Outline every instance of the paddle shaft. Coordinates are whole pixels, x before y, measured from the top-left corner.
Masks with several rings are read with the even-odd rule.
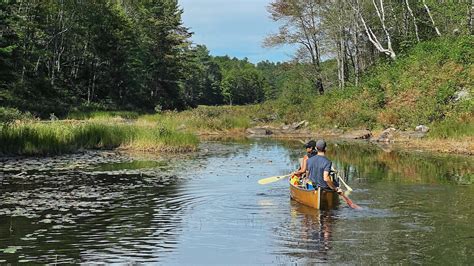
[[[346,188],[348,191],[353,191],[353,189],[348,185],[347,184],[344,180],[345,179],[341,178],[338,174],[338,177],[341,182]]]
[[[350,199],[341,192],[342,193],[338,193],[343,199],[347,204],[347,205],[353,209],[363,209],[360,206],[352,202],[352,200]]]

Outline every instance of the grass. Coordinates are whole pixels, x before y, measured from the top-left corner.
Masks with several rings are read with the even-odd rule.
[[[81,120],[101,120],[113,118],[133,119],[137,119],[139,117],[139,113],[135,112],[127,111],[74,111],[69,113],[67,117],[68,119]]]
[[[461,116],[457,118],[449,118],[443,121],[433,124],[433,126],[429,133],[429,137],[432,138],[442,139],[455,138],[472,137],[474,134],[474,117],[465,115],[466,117]]]
[[[170,151],[174,152],[195,150],[198,143],[197,137],[189,133],[180,132],[156,126],[133,125],[127,124],[112,124],[96,122],[72,122],[59,121],[55,122],[31,122],[8,125],[4,125],[0,127],[0,153],[4,154],[21,155],[48,155],[72,152],[82,149],[110,149],[120,147],[134,150],[153,151],[157,152],[162,151]]]
[[[198,108],[182,112],[166,112],[158,114],[140,116],[137,122],[148,123],[155,123],[169,128],[178,129],[183,129],[189,132],[200,133],[221,131],[241,129],[243,130],[251,126],[251,106],[222,106],[218,107],[210,106],[199,106]]]

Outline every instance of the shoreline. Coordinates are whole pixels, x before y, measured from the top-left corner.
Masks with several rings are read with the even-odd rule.
[[[196,133],[199,138],[205,140],[221,140],[235,138],[265,138],[289,140],[297,140],[305,142],[311,139],[315,139],[322,138],[335,141],[357,141],[371,143],[377,146],[381,149],[387,152],[394,150],[401,150],[429,152],[444,154],[451,154],[469,156],[474,156],[474,137],[468,137],[461,139],[431,139],[427,137],[419,138],[396,137],[389,141],[385,142],[377,141],[380,137],[382,133],[381,131],[371,131],[371,136],[367,138],[353,133],[361,133],[361,130],[350,130],[346,131],[338,130],[319,130],[319,132],[310,130],[296,130],[292,132],[273,134],[249,134],[247,129],[236,130],[236,129],[224,131],[200,132]]]
[[[323,138],[332,141],[357,141],[370,143],[387,152],[394,150],[416,151],[469,156],[474,156],[474,137],[470,136],[454,139],[441,139],[428,137],[426,132],[397,130],[393,128],[372,131],[352,129],[316,129],[308,127],[308,123],[304,121],[290,125],[276,126],[268,124],[262,124],[251,127],[230,127],[226,129],[216,129],[181,126],[176,128],[171,125],[157,125],[151,122],[146,122],[102,121],[75,121],[64,120],[56,122],[44,123],[43,121],[30,124],[31,132],[35,131],[38,136],[33,139],[37,142],[36,152],[25,152],[19,149],[16,155],[36,156],[62,154],[90,148],[112,148],[112,150],[135,151],[166,154],[179,153],[186,151],[195,151],[200,140],[220,140],[254,138],[266,138],[298,141],[305,143],[311,139]],[[0,157],[14,156],[15,152],[8,152],[8,147],[0,152]],[[22,145],[31,140],[27,137],[15,139],[17,145]],[[63,131],[69,128],[70,134],[78,133],[81,138],[72,139]],[[49,137],[51,143],[43,143],[44,136]],[[31,127],[36,124],[46,128]],[[125,136],[118,138],[117,134]],[[90,144],[92,138],[94,146]]]

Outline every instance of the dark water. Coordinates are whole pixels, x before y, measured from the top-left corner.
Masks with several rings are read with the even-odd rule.
[[[412,264],[474,264],[474,159],[470,157],[432,155],[424,153],[385,152],[376,147],[361,143],[331,143],[328,156],[345,172],[354,191],[349,197],[364,209],[356,212],[343,204],[336,210],[318,211],[301,205],[290,200],[287,182],[282,181],[264,186],[256,184],[258,179],[291,172],[303,150],[297,142],[256,141],[223,142],[204,142],[199,153],[169,158],[163,158],[141,155],[122,155],[110,152],[95,152],[40,159],[0,159],[0,263],[34,262],[41,263],[88,263],[99,262],[116,263],[205,264],[329,263]]]

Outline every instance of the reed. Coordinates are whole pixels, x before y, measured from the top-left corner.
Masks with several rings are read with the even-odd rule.
[[[159,114],[149,115],[144,115],[139,117],[138,121],[143,123],[145,122],[158,124],[169,128],[178,129],[183,129],[189,132],[196,132],[201,133],[204,131],[222,131],[240,129],[245,129],[251,126],[251,121],[252,111],[251,106],[222,106],[216,107],[212,106],[200,106],[197,108],[182,112],[164,112]]]
[[[198,142],[197,137],[189,133],[178,132],[174,130],[156,126],[147,126],[131,124],[115,124],[95,122],[74,122],[58,121],[56,122],[32,122],[7,125],[0,126],[0,153],[4,154],[25,155],[49,155],[73,152],[82,149],[110,149],[120,147],[136,150],[159,151],[187,151],[196,149]]]
[[[101,120],[113,118],[133,119],[137,119],[140,115],[136,112],[128,111],[74,111],[69,113],[67,117],[68,119],[83,120]]]
[[[474,132],[474,116],[471,114],[466,114],[464,115],[457,115],[460,117],[454,118],[449,118],[443,121],[433,124],[433,126],[429,133],[429,137],[439,139],[446,139],[450,138],[457,139],[465,137],[472,137]]]

